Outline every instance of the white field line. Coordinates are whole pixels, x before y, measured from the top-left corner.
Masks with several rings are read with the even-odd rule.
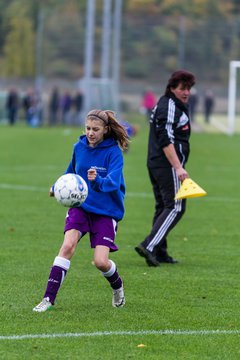
[[[43,188],[34,186],[24,185],[16,185],[10,184],[0,183],[0,189],[3,189],[18,190],[32,191],[37,192],[47,192],[47,188]]]
[[[12,184],[0,183],[0,190],[3,189],[17,190],[26,191],[40,192],[44,192],[48,193],[49,189],[41,187],[34,186],[28,185],[22,185]],[[240,198],[236,198],[224,197],[221,196],[217,197],[209,196],[209,195],[203,199],[206,201],[231,202],[233,203],[240,202]],[[146,198],[150,198],[153,199],[153,195],[152,193],[142,192],[128,192],[127,190],[126,197]]]
[[[8,166],[0,165],[0,170],[3,172],[11,172],[9,171],[18,172],[29,172],[36,171],[51,170],[55,170],[59,169],[59,166],[55,165],[22,165]]]
[[[197,336],[202,335],[236,335],[240,334],[240,330],[148,330],[144,331],[108,331],[87,333],[70,333],[36,334],[15,335],[7,336],[0,336],[0,340],[15,340],[38,339],[45,339],[66,338],[89,337],[94,337],[117,336],[131,336],[154,335],[184,335],[182,336],[195,335]]]

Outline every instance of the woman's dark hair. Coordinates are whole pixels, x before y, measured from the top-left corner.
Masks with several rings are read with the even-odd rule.
[[[191,89],[195,84],[195,77],[192,73],[185,70],[178,70],[173,73],[168,81],[165,92],[165,95],[167,95],[171,94],[171,88],[175,89],[176,88],[177,88],[180,83],[186,88]]]

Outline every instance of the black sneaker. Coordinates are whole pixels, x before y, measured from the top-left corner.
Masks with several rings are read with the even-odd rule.
[[[163,257],[159,256],[156,257],[157,261],[159,261],[159,263],[163,263],[174,264],[178,263],[178,260],[177,260],[172,257],[168,255]]]
[[[151,266],[155,266],[155,267],[160,265],[159,261],[156,258],[153,254],[146,249],[140,244],[139,245],[135,247],[135,251],[141,256],[145,258],[148,265]]]

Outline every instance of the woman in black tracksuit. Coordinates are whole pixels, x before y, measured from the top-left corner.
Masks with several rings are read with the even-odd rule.
[[[150,125],[148,149],[147,165],[155,199],[155,213],[153,219],[152,229],[149,235],[135,249],[139,255],[145,257],[146,261],[149,266],[158,266],[160,262],[175,263],[178,262],[167,254],[167,235],[172,228],[178,223],[185,211],[186,205],[186,200],[175,200],[175,196],[183,180],[189,177],[185,167],[189,154],[190,121],[187,102],[188,103],[191,88],[195,83],[195,78],[193,74],[184,70],[180,70],[173,73],[168,82],[164,96],[161,97],[152,112],[150,119]]]

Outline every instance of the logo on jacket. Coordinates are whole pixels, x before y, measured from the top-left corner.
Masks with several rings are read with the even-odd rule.
[[[107,168],[103,167],[93,166],[91,166],[92,169],[96,169],[98,171],[107,171]]]
[[[188,129],[188,125],[185,124],[188,124],[189,120],[189,119],[185,113],[183,112],[180,118],[178,123],[177,128],[182,127],[184,128],[181,130],[185,130]]]

